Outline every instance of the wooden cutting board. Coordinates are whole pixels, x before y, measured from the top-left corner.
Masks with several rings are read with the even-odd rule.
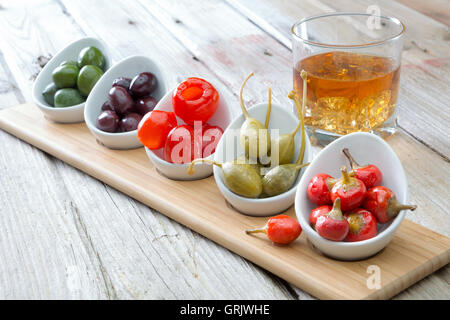
[[[0,128],[104,182],[240,255],[315,296],[322,299],[385,299],[391,297],[450,262],[450,239],[408,220],[404,220],[391,243],[380,253],[366,260],[354,262],[336,261],[323,256],[312,247],[303,234],[290,246],[276,246],[262,236],[249,236],[244,233],[244,229],[265,224],[266,218],[249,217],[238,213],[227,204],[216,186],[213,177],[193,182],[173,181],[163,177],[157,172],[147,157],[143,148],[127,151],[111,150],[99,145],[84,123],[80,124],[57,124],[45,119],[41,112],[31,103],[29,103],[0,111]],[[378,277],[381,281],[379,289],[373,284]],[[295,215],[293,207],[286,212],[291,216]]]

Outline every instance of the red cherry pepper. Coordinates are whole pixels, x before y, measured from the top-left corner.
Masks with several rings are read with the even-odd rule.
[[[202,139],[202,157],[205,158],[209,156],[214,153],[217,145],[219,141],[223,134],[223,130],[220,128],[221,127],[208,125],[203,128]]]
[[[384,223],[388,222],[396,217],[401,210],[414,210],[418,207],[415,205],[406,205],[400,204],[397,200],[395,195],[393,191],[386,187],[382,186],[377,186],[370,189],[367,193],[366,199],[363,204],[363,208],[373,213],[379,223]]]
[[[278,215],[269,219],[265,227],[257,229],[246,230],[246,234],[259,233],[265,233],[269,239],[275,243],[280,244],[288,244],[298,238],[302,231],[300,224],[294,219],[286,215]]]
[[[377,223],[376,219],[372,213],[368,211],[361,208],[358,208],[354,210],[345,214],[344,217],[348,221],[349,225],[349,232],[345,240],[349,242],[354,242],[366,240],[375,237],[377,234]]]
[[[172,101],[174,111],[176,115],[189,125],[194,125],[194,121],[201,121],[203,125],[212,117],[218,108],[219,100],[219,95],[217,91],[210,83],[203,79],[197,78],[188,78],[178,86],[176,90],[173,92]]]
[[[318,217],[328,214],[332,209],[332,206],[328,205],[323,205],[311,210],[309,218],[309,222],[312,228],[315,229],[315,225],[317,221]]]
[[[360,180],[349,175],[345,166],[341,167],[342,178],[337,180],[337,181],[332,188],[330,194],[331,200],[334,202],[337,198],[341,198],[341,207],[343,211],[347,211],[355,209],[359,207],[362,203],[366,195],[367,191],[364,183]]]
[[[310,181],[307,187],[307,194],[310,200],[314,203],[318,205],[327,205],[332,203],[330,196],[330,191],[332,187],[336,181],[334,178],[327,174],[318,174],[313,177]]]
[[[173,112],[169,112],[158,110],[154,110],[147,113],[141,120],[138,126],[137,136],[141,143],[148,148],[153,150],[162,148],[164,145],[168,134],[177,124],[177,120],[175,115]]]
[[[316,223],[315,228],[318,234],[324,238],[329,240],[336,241],[341,241],[345,239],[349,231],[349,225],[347,221],[343,216],[341,209],[341,202],[338,197],[334,202],[332,210],[328,213],[324,215],[318,217]]]
[[[164,152],[164,156],[166,161],[173,163],[181,164],[190,162],[196,158],[201,158],[201,142],[199,138],[195,139],[194,136],[194,129],[187,125],[179,125],[171,130],[168,135],[165,143]]]
[[[381,185],[382,179],[382,173],[377,166],[371,164],[363,166],[359,165],[354,159],[347,148],[342,151],[348,159],[350,163],[352,169],[352,173],[365,184],[366,188],[368,189],[374,186]]]

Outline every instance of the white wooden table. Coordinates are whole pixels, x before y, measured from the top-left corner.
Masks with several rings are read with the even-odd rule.
[[[237,94],[240,83],[250,71],[256,71],[258,79],[247,84],[249,104],[266,99],[266,86],[272,86],[275,100],[288,104],[285,94],[292,86],[290,27],[295,21],[309,15],[332,11],[365,11],[368,5],[379,4],[382,14],[396,16],[406,24],[407,31],[404,50],[399,103],[399,131],[389,142],[401,159],[409,180],[411,201],[420,207],[407,218],[449,237],[450,121],[450,35],[448,25],[450,21],[450,2],[446,0],[430,0],[424,3],[418,0],[377,1],[371,0],[311,0],[273,1],[263,0],[129,1],[83,0],[79,1],[57,0],[38,1],[0,0],[0,108],[6,108],[30,100],[32,82],[47,58],[72,41],[85,35],[103,39],[111,49],[112,58],[116,61],[133,54],[148,55],[157,60],[168,75],[171,87],[190,75],[216,80],[221,91],[230,104],[235,104],[235,115],[239,110]],[[0,299],[313,299],[308,294],[125,195],[0,130]],[[448,265],[398,295],[395,299],[450,299],[450,269]]]

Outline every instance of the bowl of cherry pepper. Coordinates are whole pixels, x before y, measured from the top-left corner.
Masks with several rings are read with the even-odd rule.
[[[357,260],[367,258],[379,252],[391,241],[405,214],[406,210],[415,210],[417,206],[408,204],[408,186],[405,174],[399,159],[391,148],[384,140],[373,134],[367,133],[352,133],[336,140],[321,151],[307,169],[303,176],[296,193],[295,207],[297,216],[302,228],[313,246],[326,255],[333,258],[344,260]]]
[[[205,178],[211,175],[213,170],[209,164],[196,164],[196,174],[189,175],[187,170],[193,160],[202,158],[212,159],[217,145],[221,138],[225,128],[230,124],[231,117],[227,103],[213,84],[205,79],[194,77],[188,77],[175,88],[166,93],[153,110],[145,115],[139,125],[137,133],[138,140],[144,145],[148,157],[159,173],[168,178],[175,180],[195,180]]]
[[[87,126],[101,144],[111,149],[131,149],[143,146],[137,137],[137,131],[138,125],[144,116],[153,110],[166,91],[165,79],[160,69],[150,58],[143,56],[131,56],[119,62],[109,69],[93,88],[87,100],[84,115]]]

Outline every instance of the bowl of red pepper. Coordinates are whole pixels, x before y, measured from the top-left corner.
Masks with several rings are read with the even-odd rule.
[[[198,180],[212,175],[213,169],[210,165],[202,163],[195,164],[195,174],[188,174],[188,167],[193,160],[201,158],[213,159],[216,147],[221,138],[225,128],[229,125],[231,118],[230,112],[226,101],[211,82],[201,78],[189,77],[172,90],[166,93],[153,110],[144,116],[138,127],[138,138],[145,147],[146,154],[159,173],[168,178],[175,180]]]
[[[325,255],[340,260],[356,260],[365,259],[376,254],[389,244],[405,215],[405,210],[414,210],[416,206],[403,204],[408,202],[408,185],[405,173],[400,161],[390,146],[382,139],[374,134],[359,132],[344,136],[331,143],[320,152],[303,174],[296,193],[295,204],[296,215],[302,228],[312,245]]]

